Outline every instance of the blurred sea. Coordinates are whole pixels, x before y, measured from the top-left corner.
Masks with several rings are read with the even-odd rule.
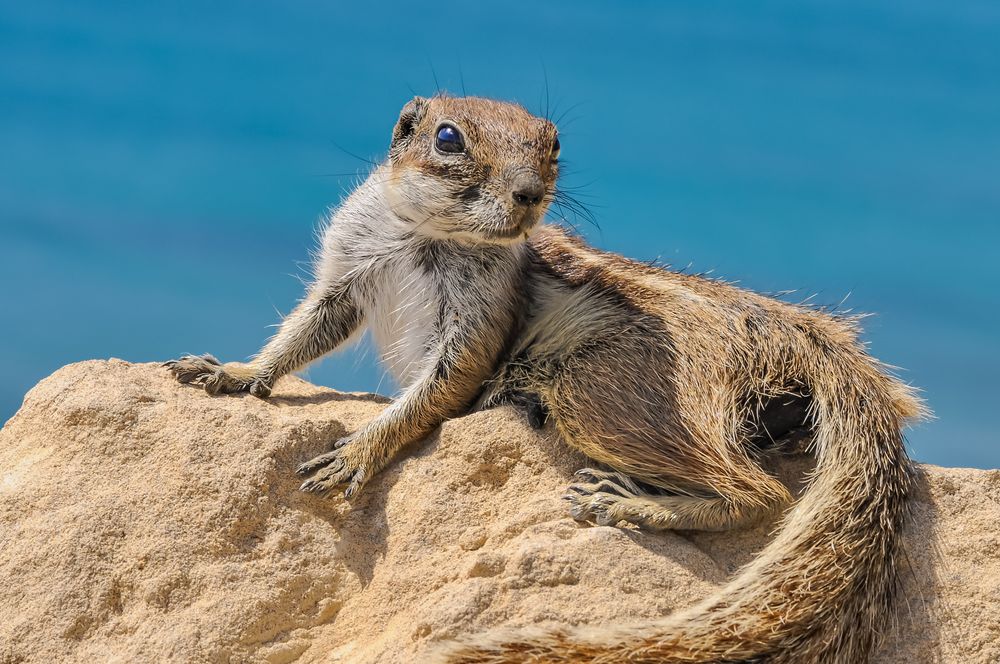
[[[579,187],[600,228],[572,218],[593,244],[644,259],[654,258],[768,292],[798,289],[790,297],[877,313],[865,324],[872,351],[920,388],[938,417],[909,433],[916,458],[943,465],[1000,466],[997,428],[1000,300],[1000,4],[991,1],[687,2],[435,3],[432,11],[411,3],[59,2],[0,2],[0,421],[15,413],[27,388],[66,362],[110,355],[136,361],[164,360],[184,352],[213,352],[228,361],[252,355],[298,298],[316,223],[368,167],[362,159],[383,157],[398,110],[413,93],[430,94],[437,88],[518,100],[537,113],[548,104],[560,122],[567,186]],[[365,348],[340,354],[310,369],[309,379],[343,389],[392,391]]]

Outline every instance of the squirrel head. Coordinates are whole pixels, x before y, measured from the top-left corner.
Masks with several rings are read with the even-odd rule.
[[[395,214],[414,226],[414,231],[431,237],[500,244],[522,241],[538,226],[555,194],[558,174],[559,141],[557,129],[551,121],[534,116],[519,105],[480,98],[436,96],[431,98],[416,97],[405,105],[394,129],[389,154],[389,174],[384,185],[387,197]]]

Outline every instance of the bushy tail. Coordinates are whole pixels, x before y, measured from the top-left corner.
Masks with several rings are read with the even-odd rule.
[[[656,621],[611,628],[577,628],[494,631],[448,647],[440,653],[441,661],[453,663],[510,664],[523,662],[640,663],[814,662],[855,664],[866,661],[890,619],[897,582],[897,566],[912,477],[901,433],[903,419],[919,415],[922,407],[907,388],[885,374],[878,363],[854,347],[830,349],[804,369],[813,397],[817,466],[811,484],[797,505],[789,511],[776,538],[716,595],[683,612]]]

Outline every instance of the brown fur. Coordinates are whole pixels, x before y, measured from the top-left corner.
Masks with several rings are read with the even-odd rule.
[[[648,527],[716,530],[751,523],[789,501],[787,489],[761,467],[747,441],[746,424],[764,399],[809,391],[819,460],[812,485],[802,500],[785,516],[779,536],[718,595],[685,612],[659,621],[634,626],[494,632],[445,650],[444,661],[492,664],[522,662],[864,662],[892,613],[902,524],[912,479],[899,428],[904,420],[922,414],[920,402],[861,349],[853,321],[771,299],[719,282],[665,271],[592,249],[554,229],[533,237],[537,269],[550,289],[592,289],[580,306],[569,306],[564,317],[582,316],[587,309],[601,309],[600,321],[569,334],[564,320],[548,319],[545,326],[565,331],[549,341],[539,329],[525,346],[527,355],[506,370],[519,389],[538,392],[566,441],[621,473],[587,471],[569,494],[575,514],[609,524],[624,520]],[[641,490],[630,478],[666,490],[663,494]],[[557,365],[554,376],[524,368]]]
[[[203,384],[210,392],[249,391],[264,398],[277,378],[333,349],[366,323],[384,329],[386,363],[399,366],[401,354],[419,352],[421,357],[398,370],[405,389],[397,401],[363,429],[336,442],[331,451],[301,466],[299,472],[315,474],[302,489],[324,492],[345,484],[351,497],[402,448],[470,407],[526,404],[536,425],[548,417],[568,443],[611,470],[584,469],[567,494],[573,516],[611,525],[625,520],[647,528],[723,530],[753,522],[786,507],[791,494],[761,466],[760,434],[777,403],[809,404],[773,421],[794,421],[811,430],[818,463],[809,490],[784,516],[776,539],[718,594],[679,614],[633,626],[500,630],[444,646],[439,661],[496,664],[523,662],[865,662],[891,615],[912,474],[900,431],[906,419],[921,415],[921,402],[863,350],[855,321],[772,299],[716,281],[672,272],[594,249],[560,229],[538,224],[557,194],[558,157],[555,126],[510,103],[441,96],[407,103],[394,130],[389,157],[337,212],[324,238],[314,285],[277,334],[249,365],[221,365],[210,356],[184,358],[167,364],[180,381]],[[435,135],[445,123],[459,128],[466,144],[460,154],[435,149]],[[517,189],[526,178],[544,187],[544,195],[532,203],[518,202]]]

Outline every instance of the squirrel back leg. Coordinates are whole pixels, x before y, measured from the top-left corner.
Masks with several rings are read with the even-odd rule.
[[[563,439],[592,459],[613,469],[614,473],[586,470],[566,495],[574,517],[609,524],[625,521],[655,529],[721,530],[748,525],[775,512],[792,500],[789,490],[756,461],[751,443],[739,429],[739,417],[732,416],[726,391],[704,386],[697,394],[697,404],[684,401],[693,390],[678,390],[668,353],[650,347],[649,335],[624,333],[616,336],[613,341],[568,357],[540,395]],[[684,420],[682,413],[694,413],[695,424]],[[600,367],[617,367],[614,371],[600,371]]]
[[[576,472],[579,482],[570,486],[564,497],[571,504],[570,513],[578,520],[593,520],[600,525],[613,525],[622,521],[653,530],[677,529],[686,530],[720,531],[752,524],[771,513],[787,501],[784,487],[773,478],[765,474],[760,488],[773,483],[766,491],[728,495],[671,495],[644,488],[624,473],[603,471],[587,468]]]

